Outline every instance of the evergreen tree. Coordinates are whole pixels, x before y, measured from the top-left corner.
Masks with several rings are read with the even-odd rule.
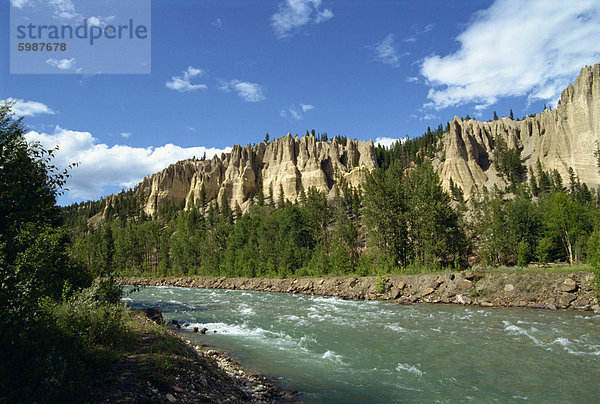
[[[99,265],[95,272],[97,276],[108,276],[113,273],[114,267],[115,248],[113,234],[110,223],[106,223],[102,226],[101,235],[101,239],[99,247]]]
[[[302,206],[304,206],[306,203],[306,199],[307,199],[305,191],[301,181],[300,180],[299,186],[300,190],[299,191],[299,201]]]
[[[242,211],[240,206],[238,202],[236,200],[235,207],[235,220],[236,222],[240,220],[242,216]]]
[[[256,186],[256,191],[257,204],[260,206],[264,206],[264,192],[263,187],[262,170],[259,169],[257,177]]]
[[[499,119],[496,111],[493,111],[493,120],[496,121]]]
[[[280,182],[279,190],[278,201],[278,208],[282,209],[285,205],[285,198],[283,186]]]
[[[531,192],[533,196],[538,196],[539,193],[539,189],[537,181],[535,175],[534,175],[532,167],[530,165],[529,170],[529,180],[530,192]]]
[[[206,189],[203,181],[202,183],[199,195],[199,202],[201,214],[204,215],[206,211],[207,198],[206,195]]]
[[[233,223],[233,213],[229,204],[229,201],[225,192],[223,192],[221,199],[221,214],[225,220],[225,221],[229,223]]]
[[[389,255],[397,266],[406,267],[408,260],[407,244],[408,240],[406,217],[407,209],[404,183],[404,170],[401,161],[397,160],[391,163],[387,170],[374,170],[368,176],[364,187],[365,191],[364,202],[364,218],[369,230],[369,235],[372,245]]]
[[[273,189],[273,185],[272,181],[269,185],[269,204],[271,207],[275,207],[274,194]]]

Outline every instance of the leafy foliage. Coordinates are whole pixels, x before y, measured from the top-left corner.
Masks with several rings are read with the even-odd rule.
[[[370,174],[365,185],[364,208],[365,222],[369,230],[370,238],[376,247],[390,256],[399,267],[406,267],[411,264],[443,268],[460,261],[464,255],[466,246],[464,235],[459,227],[459,215],[450,205],[450,198],[443,190],[431,164],[427,162],[409,171],[404,170],[401,160],[397,160],[386,170],[376,170]]]
[[[12,119],[10,103],[0,106],[0,274],[2,280],[0,284],[0,340],[3,360],[0,369],[0,401],[15,402],[71,402],[84,399],[82,395],[74,396],[73,392],[80,392],[86,383],[87,372],[94,369],[95,358],[89,355],[96,345],[120,338],[114,326],[122,323],[122,307],[114,302],[120,300],[120,292],[104,282],[94,289],[95,304],[82,302],[89,294],[77,292],[91,284],[92,274],[72,259],[67,252],[70,241],[67,232],[59,227],[61,218],[55,201],[67,177],[66,171],[61,171],[51,164],[53,150],[45,150],[36,144],[28,144],[23,136],[26,130],[20,119]],[[103,274],[108,276],[110,268],[105,266]]]

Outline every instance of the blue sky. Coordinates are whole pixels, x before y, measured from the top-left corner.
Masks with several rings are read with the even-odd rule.
[[[490,120],[495,109],[501,117],[512,108],[517,117],[540,111],[545,104],[555,105],[562,89],[574,79],[584,65],[600,61],[600,2],[591,0],[557,1],[514,0],[478,1],[386,1],[268,0],[240,1],[152,0],[152,47],[151,74],[128,75],[102,74],[91,75],[77,74],[77,61],[57,59],[53,65],[61,74],[31,75],[9,74],[8,50],[0,65],[0,99],[17,99],[16,109],[32,131],[27,137],[49,146],[58,144],[57,164],[79,161],[60,204],[96,198],[126,187],[182,158],[225,152],[231,145],[261,142],[267,131],[273,139],[289,132],[302,135],[308,129],[364,140],[382,141],[417,135],[458,115]],[[44,0],[57,10],[77,9],[79,0]],[[8,26],[10,4],[6,1],[0,8],[4,26]],[[40,0],[10,0],[15,7],[30,7]],[[10,39],[7,28],[0,31],[0,41],[7,50]]]

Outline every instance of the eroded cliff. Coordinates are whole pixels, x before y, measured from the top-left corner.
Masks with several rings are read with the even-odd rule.
[[[155,215],[161,207],[169,204],[184,205],[186,209],[200,205],[203,198],[206,204],[215,201],[220,204],[224,194],[233,209],[238,204],[244,211],[250,203],[250,198],[258,193],[257,186],[262,186],[262,191],[267,199],[272,191],[274,200],[279,200],[281,189],[286,200],[296,201],[303,190],[307,191],[311,187],[327,193],[331,192],[338,176],[345,179],[350,185],[357,186],[366,179],[366,173],[377,166],[372,140],[368,142],[348,140],[344,146],[335,139],[329,142],[318,141],[311,135],[300,138],[288,135],[270,142],[244,146],[235,145],[231,152],[205,161],[195,160],[184,160],[173,164],[164,170],[144,179],[136,188],[136,192],[144,202],[144,210],[147,215]]]
[[[215,201],[219,206],[225,195],[232,209],[238,204],[244,212],[260,186],[267,200],[271,192],[276,202],[282,189],[286,200],[296,201],[302,191],[313,187],[330,195],[338,178],[343,178],[356,187],[365,181],[367,172],[378,166],[373,142],[349,140],[343,145],[335,139],[328,142],[318,141],[312,134],[301,138],[288,135],[270,142],[244,146],[235,145],[231,152],[214,157],[210,160],[182,160],[146,178],[136,187],[135,192],[146,214],[154,217],[162,207],[171,204],[188,208]],[[600,186],[600,175],[595,154],[600,140],[600,62],[592,67],[585,66],[576,80],[563,91],[558,107],[520,120],[506,118],[485,122],[455,118],[450,123],[448,132],[440,139],[433,162],[443,186],[449,191],[451,180],[462,189],[467,199],[485,187],[505,187],[506,181],[494,168],[493,155],[500,138],[510,148],[518,148],[521,152],[521,160],[528,169],[539,161],[545,171],[556,169],[567,182],[570,166],[581,181],[593,187]]]
[[[522,162],[528,168],[540,162],[545,171],[557,169],[565,181],[569,178],[568,168],[571,167],[582,182],[595,187],[600,184],[600,175],[594,153],[600,140],[600,63],[591,67],[585,66],[576,80],[563,91],[558,107],[519,121],[504,118],[489,122],[482,122],[474,120],[462,120],[457,117],[450,123],[450,130],[442,137],[439,151],[434,162],[443,184],[447,190],[451,179],[462,188],[467,198],[485,186],[490,187],[495,184],[501,187],[505,185],[504,179],[500,178],[492,163],[492,157],[498,138],[502,138],[509,147],[518,147],[521,151]]]

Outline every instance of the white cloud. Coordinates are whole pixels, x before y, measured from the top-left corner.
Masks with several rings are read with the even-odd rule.
[[[121,145],[109,146],[100,142],[90,133],[64,129],[57,126],[52,134],[40,133],[33,131],[25,135],[26,139],[30,142],[39,142],[46,148],[52,148],[58,144],[59,149],[55,154],[54,164],[58,167],[63,168],[78,161],[79,165],[70,171],[71,176],[66,184],[69,189],[67,196],[75,200],[88,199],[98,199],[103,193],[104,186],[132,187],[139,183],[144,176],[160,171],[169,165],[177,161],[195,156],[200,157],[205,153],[208,158],[224,152],[229,152],[231,148],[220,149],[201,147],[190,147],[186,148],[171,144],[166,144],[159,147],[148,147],[144,148]]]
[[[96,17],[92,16],[87,19],[87,22],[89,26],[102,26],[102,22],[99,17]]]
[[[81,20],[84,16],[77,12],[73,3],[72,0],[11,0],[11,4],[15,7],[20,9],[26,6],[29,7],[46,7],[51,10],[53,18],[65,21],[70,20]]]
[[[325,22],[333,18],[334,16],[333,12],[329,9],[324,9],[324,10],[317,13],[313,23],[317,24],[323,22]]]
[[[20,99],[9,98],[4,100],[0,100],[0,104],[3,104],[7,102],[15,102],[11,109],[15,114],[17,116],[34,117],[32,116],[43,114],[54,114],[54,111],[44,104],[36,101],[27,101]]]
[[[312,104],[302,104],[301,102],[300,107],[293,105],[288,107],[281,110],[280,112],[280,116],[288,120],[299,120],[303,119],[303,113],[307,112],[315,108]]]
[[[57,68],[61,70],[73,70],[77,73],[81,71],[81,68],[75,68],[76,63],[76,59],[75,58],[67,59],[61,59],[59,60],[55,58],[50,58],[46,60],[46,63]]]
[[[189,66],[186,70],[182,72],[182,76],[174,76],[168,81],[165,84],[167,88],[181,92],[189,92],[207,88],[206,84],[192,84],[191,81],[192,78],[202,75],[204,73],[203,70]]]
[[[426,114],[419,120],[439,120],[440,118],[440,117],[434,114]]]
[[[280,116],[285,119],[289,119],[298,120],[302,119],[302,116],[300,112],[293,106],[291,106],[286,109],[282,109],[280,112]]]
[[[29,4],[29,0],[11,0],[11,2],[12,6],[13,6],[20,9]]]
[[[332,11],[328,9],[320,10],[321,0],[286,0],[279,4],[278,11],[271,16],[271,24],[277,35],[280,38],[286,37],[308,23],[318,24],[332,19],[334,15]]]
[[[100,16],[92,16],[87,19],[88,26],[97,26],[102,27],[102,28],[107,26],[109,22],[115,19],[115,16],[104,17]]]
[[[593,0],[562,1],[558,0],[496,0],[489,8],[475,13],[467,28],[456,38],[460,45],[458,51],[445,56],[433,55],[424,59],[421,68],[421,73],[431,85],[428,97],[436,109],[473,102],[482,105],[493,105],[500,97],[515,96],[527,96],[529,101],[546,100],[555,105],[560,95],[560,91],[570,83],[584,65],[596,63],[600,57],[600,42],[597,35],[600,30],[600,2]]]
[[[80,19],[81,15],[77,12],[73,3],[71,0],[47,0],[47,2],[54,10],[54,17],[56,18],[65,20]]]
[[[133,134],[128,132],[127,132],[124,132],[120,133],[120,136],[124,138],[128,138]]]
[[[257,102],[265,100],[266,98],[263,94],[263,87],[256,83],[245,82],[237,80],[231,80],[231,81],[223,83],[220,89],[226,91],[235,91],[239,97],[248,102]]]
[[[399,141],[403,143],[407,141],[409,139],[407,135],[405,138],[401,139],[397,138],[383,137],[377,137],[375,141],[375,145],[380,145],[388,148],[394,144],[395,143]]]
[[[217,18],[212,24],[214,26],[218,28],[222,27],[223,23],[223,20],[221,18]]]
[[[419,82],[419,81],[418,77],[410,76],[406,78],[406,81],[410,83],[415,83]]]
[[[400,57],[408,55],[408,53],[398,54],[398,53],[395,47],[393,34],[390,33],[380,42],[375,45],[374,48],[376,54],[374,59],[380,62],[395,67],[399,66],[399,61]]]

